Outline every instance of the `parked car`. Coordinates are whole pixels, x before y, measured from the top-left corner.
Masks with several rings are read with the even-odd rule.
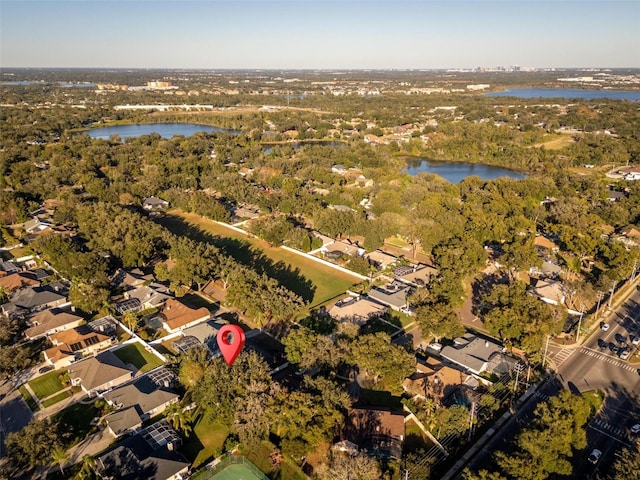
[[[605,348],[609,345],[608,344],[604,339],[599,338],[597,341],[598,347],[601,348]]]
[[[588,461],[593,464],[596,464],[599,460],[602,454],[602,452],[601,451],[597,449],[593,449],[591,453],[588,458]]]
[[[640,433],[640,424],[634,424],[630,429],[630,430],[632,434],[636,434]]]
[[[624,349],[620,349],[618,353],[620,358],[623,360],[627,360],[629,358],[630,354],[630,350],[627,348],[622,348]]]
[[[51,365],[47,365],[42,367],[37,371],[41,374],[48,372],[55,369],[55,366]]]
[[[602,322],[600,325],[602,331],[608,331],[609,329],[609,324],[605,322]]]
[[[442,345],[441,344],[436,342],[433,342],[428,345],[428,348],[435,351],[439,351],[442,349]]]
[[[630,338],[632,345],[636,346],[640,345],[640,336],[634,336]]]

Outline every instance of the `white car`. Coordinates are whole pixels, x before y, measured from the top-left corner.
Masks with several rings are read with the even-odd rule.
[[[594,449],[591,453],[588,458],[588,461],[593,464],[596,464],[599,460],[601,456],[602,452],[600,450],[596,449]]]
[[[609,329],[609,324],[604,322],[602,324],[601,322],[601,327],[602,331],[608,331]]]
[[[630,430],[632,434],[636,434],[640,433],[640,424],[634,424],[630,429]]]
[[[632,337],[631,338],[631,343],[635,346],[636,346],[640,345],[640,336],[634,336]]]
[[[626,360],[629,358],[630,354],[630,350],[627,348],[620,350],[619,355],[620,359],[625,360]]]
[[[435,351],[439,351],[442,349],[442,345],[441,344],[436,342],[433,342],[428,345],[428,348]]]

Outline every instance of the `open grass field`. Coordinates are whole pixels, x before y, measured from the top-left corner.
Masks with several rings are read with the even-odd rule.
[[[259,476],[255,474],[252,470],[241,464],[236,464],[234,465],[229,465],[223,470],[212,477],[211,476],[211,480],[261,480],[265,478],[264,476]]]
[[[40,399],[48,397],[58,392],[64,388],[58,377],[65,372],[61,371],[52,371],[47,373],[28,382],[29,386],[36,396]]]
[[[126,364],[131,363],[143,373],[151,370],[164,364],[158,357],[151,353],[147,352],[139,342],[135,342],[113,351],[116,356]]]
[[[358,278],[278,247],[272,247],[262,240],[247,237],[241,233],[195,214],[186,213],[176,209],[157,221],[176,234],[182,234],[198,240],[212,243],[242,264],[254,266],[258,265],[279,282],[309,302],[310,307],[319,306],[340,294],[350,287],[360,282]]]
[[[216,421],[210,415],[200,417],[187,441],[182,448],[181,452],[188,460],[192,462],[193,469],[196,469],[205,463],[218,456],[222,453],[224,443],[229,433],[228,427]]]
[[[545,141],[534,146],[539,148],[543,146],[548,150],[559,150],[575,142],[572,135],[568,134],[550,134],[545,136]]]

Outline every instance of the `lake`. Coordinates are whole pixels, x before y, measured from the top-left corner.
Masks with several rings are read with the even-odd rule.
[[[546,89],[542,88],[534,89],[529,89],[523,88],[521,89],[511,89],[500,92],[487,93],[486,96],[491,97],[509,97],[532,98],[554,98],[577,99],[604,99],[621,100],[640,101],[640,91],[614,90],[597,90],[575,89]]]
[[[469,176],[477,176],[484,180],[490,180],[502,177],[506,177],[518,180],[525,179],[527,175],[509,169],[481,164],[464,163],[440,161],[425,159],[416,159],[414,160],[409,160],[406,171],[409,175],[414,176],[420,173],[430,173],[439,175],[451,183],[459,183],[465,178]]]
[[[156,133],[165,138],[172,138],[173,136],[180,135],[187,137],[199,132],[205,132],[210,133],[214,132],[221,133],[240,134],[239,130],[226,129],[222,128],[205,125],[182,123],[158,123],[154,124],[132,124],[111,126],[92,129],[85,131],[91,138],[100,139],[108,139],[113,135],[117,135],[123,139]]]

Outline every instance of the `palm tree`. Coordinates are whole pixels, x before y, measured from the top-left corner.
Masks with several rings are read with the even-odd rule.
[[[62,445],[58,444],[52,452],[51,457],[52,458],[51,465],[58,464],[62,475],[64,475],[63,464],[70,459],[66,449]]]
[[[166,419],[173,428],[182,432],[187,437],[189,436],[192,430],[191,424],[194,419],[193,410],[185,410],[179,402],[177,402],[170,405],[166,410]]]
[[[126,311],[123,317],[123,321],[128,327],[131,331],[135,333],[138,327],[139,320],[137,315],[135,312],[131,311]]]
[[[8,287],[3,285],[4,286],[0,286],[0,302],[4,303],[9,297],[11,293],[11,292]]]
[[[73,480],[87,480],[95,478],[94,472],[95,466],[95,462],[93,458],[88,455],[84,455],[81,468],[78,472],[73,478]]]

